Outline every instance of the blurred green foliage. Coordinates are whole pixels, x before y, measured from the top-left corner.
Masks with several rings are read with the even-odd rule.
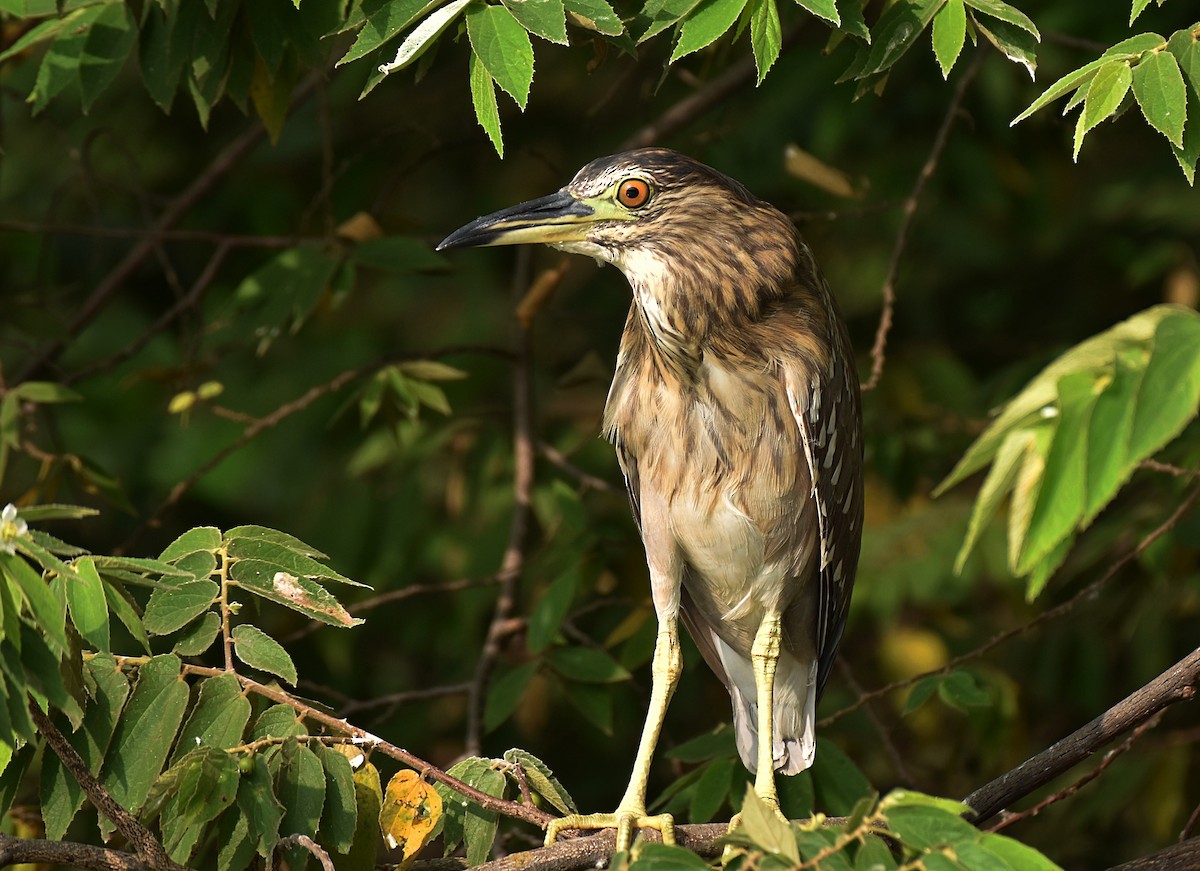
[[[329,554],[329,566],[375,589],[339,591],[362,627],[335,633],[276,603],[243,602],[243,618],[283,644],[304,694],[444,768],[472,752],[496,758],[516,744],[546,761],[583,810],[608,809],[621,793],[644,711],[654,630],[642,554],[610,448],[595,437],[629,292],[620,274],[574,259],[533,307],[529,373],[538,448],[524,561],[482,709],[482,747],[468,747],[468,695],[492,621],[513,508],[514,311],[532,283],[561,262],[552,251],[432,253],[432,242],[476,215],[559,188],[582,163],[647,136],[713,164],[793,215],[825,268],[867,371],[897,227],[957,85],[972,75],[898,261],[895,317],[880,385],[866,396],[868,529],[843,660],[822,703],[822,743],[814,770],[784,783],[785,810],[850,813],[867,792],[902,787],[958,798],[1076,728],[1195,648],[1200,601],[1200,518],[1188,514],[1094,597],[959,668],[838,715],[863,692],[936,669],[1095,582],[1177,507],[1194,477],[1136,465],[1118,494],[1058,552],[1041,596],[1031,603],[998,521],[976,524],[973,551],[956,573],[979,475],[932,501],[930,495],[989,424],[989,415],[1067,349],[1160,302],[1195,308],[1200,297],[1200,197],[1183,178],[1200,123],[1163,122],[1179,93],[1162,57],[1172,57],[1195,110],[1195,32],[1181,3],[1137,4],[1137,28],[1169,35],[1097,61],[1131,33],[1125,12],[1062,2],[1022,4],[1041,38],[976,3],[867,3],[861,27],[921,26],[901,40],[863,40],[846,4],[814,3],[751,3],[700,18],[701,4],[652,4],[605,13],[604,3],[565,2],[568,47],[550,24],[467,7],[397,76],[372,72],[429,19],[394,2],[142,2],[0,1],[0,505],[68,501],[100,509],[99,517],[44,525],[96,554],[155,555],[187,528],[260,524],[289,531]],[[1173,842],[1199,800],[1195,713],[1178,709],[1079,794],[1006,831],[1069,867],[1100,867]],[[748,776],[733,760],[726,695],[690,646],[652,785],[681,820],[725,819],[740,806]],[[501,66],[482,49],[485,24],[502,46],[535,33],[536,66]],[[1193,422],[1155,458],[1185,471],[1200,466],[1200,434]],[[1071,93],[1079,124],[1044,109],[1009,127],[1029,106]],[[106,627],[113,652],[140,652],[119,619]],[[1022,64],[1037,47],[1037,84],[990,45]],[[802,151],[845,183],[838,186],[793,157]],[[378,41],[347,62],[375,25]],[[1081,135],[1111,116],[1084,151]],[[257,654],[292,675],[274,649]],[[105,632],[84,621],[96,649]],[[1153,71],[1167,96],[1150,97]]]

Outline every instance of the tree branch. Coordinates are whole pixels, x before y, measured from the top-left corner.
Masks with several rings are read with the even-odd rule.
[[[149,867],[163,871],[187,871],[169,857],[161,844],[131,813],[114,800],[90,771],[85,761],[55,726],[49,716],[35,703],[30,703],[29,708],[35,727],[63,764],[69,770],[98,811],[110,819]],[[98,867],[122,867],[99,865]]]
[[[987,821],[1010,803],[1034,791],[1069,769],[1117,737],[1151,719],[1160,711],[1173,704],[1194,698],[1200,679],[1200,647],[1162,674],[1080,729],[998,778],[971,793],[963,800],[975,810],[973,821],[978,824]]]
[[[0,833],[0,869],[16,865],[34,866],[73,867],[92,869],[96,871],[155,871],[156,867],[134,854],[107,848],[71,842],[21,838]]]

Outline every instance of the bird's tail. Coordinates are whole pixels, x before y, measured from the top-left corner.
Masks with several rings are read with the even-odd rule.
[[[775,678],[773,724],[773,754],[775,771],[792,776],[812,766],[815,756],[815,706],[817,694],[817,662],[804,663],[781,651]],[[755,772],[757,765],[758,739],[757,695],[751,662],[720,642],[719,653],[728,678],[733,707],[736,741],[740,757],[748,770]]]

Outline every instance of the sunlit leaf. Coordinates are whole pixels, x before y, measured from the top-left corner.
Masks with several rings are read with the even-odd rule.
[[[1182,148],[1187,109],[1187,91],[1182,72],[1174,55],[1169,51],[1157,51],[1149,54],[1133,68],[1132,81],[1134,94],[1147,122],[1166,137],[1177,148]]]
[[[401,850],[403,859],[407,860],[414,856],[427,842],[442,811],[442,800],[435,788],[423,780],[416,771],[405,769],[394,775],[387,785],[379,817],[380,827],[388,847]]]
[[[478,4],[468,8],[466,19],[468,35],[472,49],[496,83],[511,96],[523,111],[527,103],[533,76],[533,50],[527,31],[505,6]]]
[[[670,58],[671,63],[712,43],[727,31],[739,17],[748,0],[702,0],[684,21],[677,42]]]
[[[933,19],[932,34],[933,49],[944,78],[947,78],[965,43],[966,29],[966,14],[963,0],[948,0]]]
[[[252,667],[277,676],[294,686],[298,678],[295,665],[286,650],[274,639],[251,624],[241,624],[233,628],[234,652],[241,661]]]

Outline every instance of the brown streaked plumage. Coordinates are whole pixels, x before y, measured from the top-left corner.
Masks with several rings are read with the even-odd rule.
[[[612,263],[624,272],[634,292],[604,417],[604,434],[615,446],[644,543],[659,626],[650,709],[628,789],[616,813],[567,817],[550,825],[548,842],[563,828],[618,826],[618,848],[627,847],[636,826],[673,831],[670,817],[646,815],[645,792],[650,760],[681,665],[676,625],[682,616],[706,661],[731,693],[739,754],[756,776],[755,791],[778,810],[773,771],[794,774],[813,764],[815,704],[829,675],[843,627],[857,564],[862,524],[862,436],[858,379],[844,324],[812,256],[788,218],[729,177],[667,149],[640,149],[592,161],[560,192],[479,219],[451,235],[439,247],[543,242]]]

